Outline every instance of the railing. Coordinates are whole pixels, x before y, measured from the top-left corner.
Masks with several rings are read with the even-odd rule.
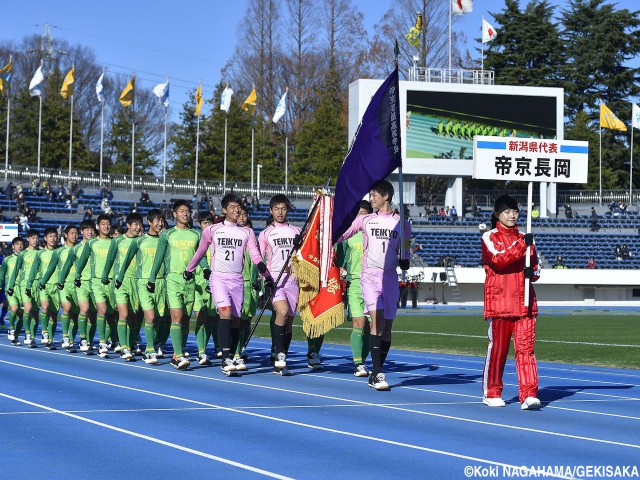
[[[69,175],[63,169],[41,168],[39,177],[35,166],[10,165],[6,172],[6,178],[16,183],[31,183],[34,178],[39,178],[41,182],[46,179],[54,186],[60,183],[67,184],[72,181],[76,181],[81,189],[93,188],[98,189],[104,184],[108,185],[111,189],[129,189],[139,191],[145,190],[175,194],[194,194],[194,180],[174,177],[167,177],[165,185],[160,177],[136,175],[132,184],[130,175],[109,173],[104,173],[101,180],[98,172],[86,171],[76,171]],[[222,180],[204,180],[198,182],[197,189],[198,194],[223,195],[230,192],[251,196],[256,193],[259,198],[264,196],[269,197],[279,193],[285,194],[292,199],[301,198],[313,198],[315,192],[318,187],[307,185],[289,185],[285,192],[284,184],[253,184],[253,190],[249,182],[228,182],[225,192]],[[5,176],[5,170],[3,165],[0,169],[1,176]]]
[[[409,69],[408,76],[408,81],[439,83],[479,84],[490,85],[494,85],[494,72],[491,70],[470,70],[458,69],[430,68],[414,66]]]

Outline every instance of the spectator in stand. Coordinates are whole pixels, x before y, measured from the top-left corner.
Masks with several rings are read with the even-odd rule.
[[[622,250],[620,246],[621,245],[617,245],[614,250],[614,256],[616,259],[617,260],[622,260]]]
[[[85,210],[83,217],[83,221],[88,221],[92,220],[92,211],[91,207],[87,207]]]
[[[623,244],[621,250],[621,255],[623,260],[628,260],[631,258],[631,254],[626,244]]]
[[[248,209],[248,204],[247,200],[246,195],[243,195],[241,198],[241,206],[247,209]]]
[[[64,184],[60,183],[56,191],[56,198],[58,202],[64,202],[66,198],[66,190],[63,185]]]
[[[532,219],[536,219],[540,217],[540,212],[538,208],[534,205],[532,205],[531,215]]]
[[[594,257],[589,257],[587,264],[587,269],[596,269],[597,267]]]
[[[438,213],[438,215],[440,218],[444,218],[446,216],[446,212],[443,206]]]
[[[122,213],[120,209],[117,209],[114,215],[112,220],[112,224],[122,227],[124,220]]]
[[[620,213],[621,215],[625,215],[628,213],[627,210],[627,206],[625,202],[621,201],[619,205]]]
[[[616,202],[615,201],[612,205],[611,209],[612,217],[615,218],[619,218],[620,214],[620,208],[618,203]]]
[[[18,211],[21,209],[25,202],[24,195],[25,194],[21,192],[17,194],[15,198],[16,203],[16,207]]]
[[[65,207],[66,209],[71,210],[72,208],[72,196],[69,194],[67,194],[65,202]]]
[[[445,211],[445,216],[449,217],[450,213],[450,207],[448,206],[446,206]]]
[[[32,181],[32,187],[31,189],[33,193],[37,195],[39,189],[40,183],[40,179],[37,177],[35,177]]]
[[[590,231],[595,232],[599,231],[600,228],[599,223],[599,217],[594,207],[591,207],[590,224]]]
[[[573,219],[572,208],[570,204],[565,204],[564,207],[565,213],[565,217],[568,219]]]
[[[149,195],[146,189],[144,189],[139,200],[143,206],[148,206],[152,203]]]
[[[457,209],[454,207],[456,206],[452,206],[449,212],[452,222],[457,222],[458,218],[458,216]]]
[[[107,209],[110,209],[110,206],[109,201],[107,197],[103,197],[102,199],[100,208],[103,213],[106,213]]]
[[[259,200],[257,196],[258,195],[253,195],[252,205],[254,209],[259,209]]]
[[[556,261],[553,266],[552,268],[555,269],[566,269],[568,268],[565,264],[563,259],[562,256],[557,256]]]
[[[25,212],[22,212],[19,217],[19,230],[23,232],[29,231],[30,227],[28,222],[28,218]]]
[[[135,213],[139,213],[138,205],[137,202],[134,202],[131,209],[130,213],[132,214]]]
[[[50,187],[50,183],[48,179],[44,179],[42,182],[41,186],[40,195],[43,196],[47,196],[49,195]]]
[[[32,223],[38,222],[37,221],[37,210],[33,209],[35,208],[30,208],[27,215],[28,217],[28,221]]]
[[[166,218],[168,208],[167,203],[165,199],[163,199],[161,203],[161,208],[160,208],[163,218]]]
[[[10,180],[5,187],[4,191],[5,199],[9,200],[13,200],[14,198],[14,188],[13,184]]]

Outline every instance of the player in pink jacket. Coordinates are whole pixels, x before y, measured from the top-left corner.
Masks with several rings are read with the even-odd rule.
[[[391,203],[394,191],[392,184],[384,179],[375,183],[370,192],[370,203],[377,212],[364,216],[358,216],[338,241],[343,241],[361,231],[363,235],[363,247],[361,281],[362,292],[365,303],[365,309],[371,318],[370,346],[373,368],[369,378],[369,386],[378,390],[385,390],[389,387],[382,369],[391,345],[391,327],[397,311],[399,288],[397,273],[398,265],[403,271],[409,268],[411,228],[409,222],[405,221],[404,229],[405,249],[405,258],[399,260],[400,248],[400,216],[392,212]]]
[[[204,229],[198,248],[183,274],[186,280],[193,278],[193,273],[209,247],[211,252],[211,270],[209,284],[220,318],[218,329],[218,336],[222,350],[221,369],[226,376],[236,375],[237,370],[246,370],[246,366],[234,364],[233,355],[238,345],[240,321],[244,294],[244,284],[242,274],[245,258],[245,251],[249,252],[250,259],[257,265],[259,273],[272,282],[271,277],[262,259],[253,230],[242,226],[237,223],[241,210],[241,200],[236,194],[226,194],[221,201],[222,211],[225,217],[224,222],[216,223]]]

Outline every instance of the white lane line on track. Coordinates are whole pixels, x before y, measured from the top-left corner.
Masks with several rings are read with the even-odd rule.
[[[165,441],[135,432],[73,414],[62,411],[54,408],[0,392],[0,396],[57,414],[65,416],[111,430],[178,450],[222,463],[258,474],[273,478],[284,480],[293,480],[288,477],[227,459],[173,443]]]
[[[547,406],[546,408],[556,409],[561,410],[579,413],[586,413],[596,415],[612,417],[628,419],[633,420],[640,420],[640,417],[629,416],[625,415],[616,414],[601,412],[591,411],[579,409],[570,408],[555,406]]]
[[[229,383],[237,385],[289,393],[317,398],[321,398],[343,402],[348,402],[361,405],[375,406],[381,408],[458,421],[521,431],[525,431],[547,435],[619,446],[640,449],[640,445],[582,436],[567,434],[563,433],[504,424],[448,415],[390,406],[386,406],[355,400],[320,394],[289,389],[252,384],[239,381],[206,377],[195,374],[189,375],[195,378],[224,383]],[[108,362],[109,365],[113,365],[131,368],[142,368],[155,372],[180,375],[182,372],[161,370],[140,366],[133,365],[129,363],[120,363]],[[72,378],[81,378],[75,376],[10,362],[0,360],[0,362],[20,367]],[[136,389],[91,379],[86,380],[98,383],[136,391]],[[81,357],[64,355],[54,352],[40,350],[44,354],[62,355],[62,358],[83,358]],[[181,400],[202,405],[213,406],[210,404],[184,399]],[[280,421],[289,422],[289,421],[272,417],[264,417]],[[84,357],[85,360],[103,361],[99,359]],[[149,392],[158,396],[173,397],[163,394]],[[313,374],[320,378],[332,378],[328,376]],[[242,412],[251,416],[252,412]],[[354,381],[356,380],[340,379],[344,381]],[[235,409],[228,409],[232,411],[242,411]],[[228,408],[220,406],[221,410]]]
[[[486,464],[509,468],[522,468],[518,466],[471,456],[390,440],[304,423],[236,409],[228,407],[212,405],[207,403],[146,390],[129,387],[91,379],[38,368],[6,361],[0,359],[0,363],[74,379],[157,396],[172,399],[179,401],[207,406],[216,407],[221,410],[233,412],[296,426],[372,441],[451,457]],[[84,421],[108,428],[137,436],[171,446],[175,445],[148,437],[87,419],[24,400],[1,393],[0,395],[38,407],[47,409]],[[310,395],[325,398],[332,398],[327,396],[261,386],[261,388],[268,388],[273,390]],[[380,406],[375,404],[343,399],[347,401],[370,406]],[[570,479],[574,477],[562,476],[553,476],[553,478]],[[238,382],[229,382],[240,385],[255,386]],[[193,453],[195,451],[181,447]],[[160,370],[150,369],[152,371],[160,372]],[[288,477],[275,477],[279,479]],[[124,364],[114,364],[125,366]]]

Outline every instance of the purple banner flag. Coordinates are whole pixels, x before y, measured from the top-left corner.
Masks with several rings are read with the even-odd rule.
[[[359,203],[369,192],[374,183],[385,178],[401,165],[400,109],[399,98],[398,69],[396,68],[380,87],[372,98],[359,125],[338,177],[335,192],[332,233],[334,243],[348,228],[356,217],[359,209]]]

